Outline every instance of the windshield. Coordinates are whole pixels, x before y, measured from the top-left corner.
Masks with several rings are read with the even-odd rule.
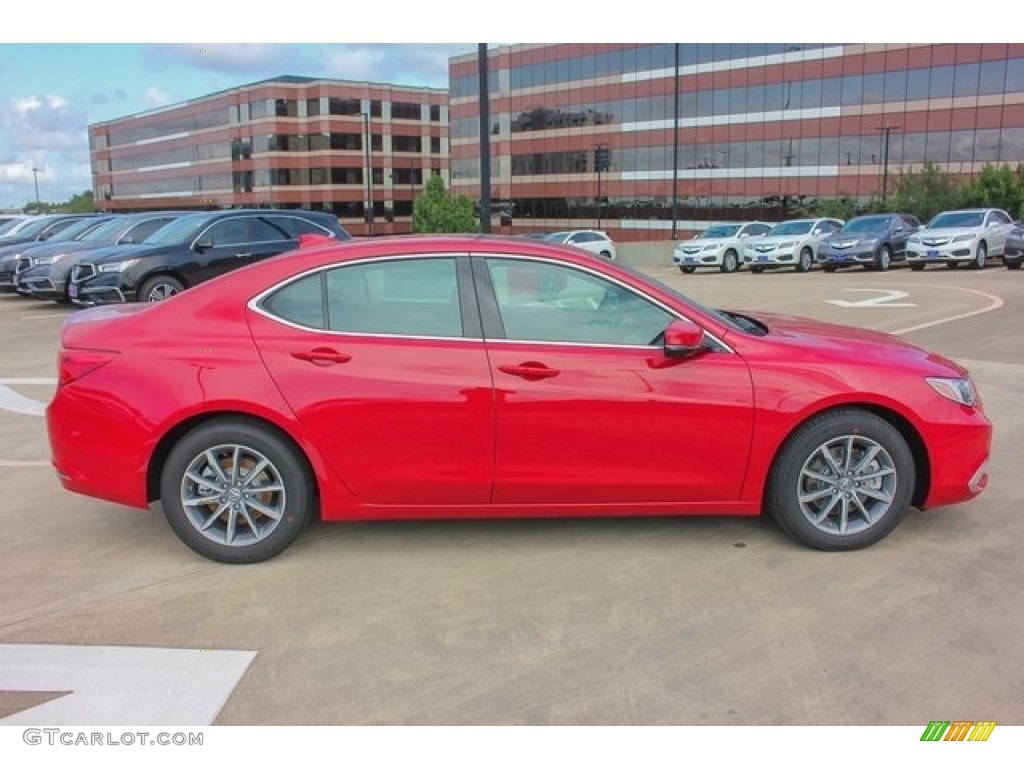
[[[814,221],[798,221],[800,220],[781,223],[775,226],[768,234],[770,236],[779,236],[800,235],[809,233],[814,225]]]
[[[121,217],[116,217],[101,224],[77,239],[86,242],[112,242],[125,225],[125,221]]]
[[[938,214],[929,224],[927,228],[973,228],[982,226],[986,212],[980,211],[957,211]]]
[[[85,218],[65,225],[60,231],[48,238],[46,242],[64,242],[78,239],[85,233],[91,231],[102,223],[92,218]]]
[[[202,214],[187,215],[168,224],[158,230],[143,241],[147,245],[167,245],[188,244],[209,222],[209,217]]]
[[[842,233],[856,233],[873,232],[887,229],[891,220],[890,216],[869,216],[851,220],[839,231]]]
[[[17,237],[34,238],[54,223],[54,219],[44,217],[30,222],[17,231]]]
[[[24,221],[21,219],[11,219],[0,224],[0,236],[8,232],[13,229],[15,229]]]
[[[696,239],[730,238],[736,236],[742,226],[737,224],[735,225],[717,225],[710,227],[698,235]]]
[[[571,234],[567,231],[562,231],[560,232],[556,232],[545,235],[544,240],[552,242],[562,242]]]

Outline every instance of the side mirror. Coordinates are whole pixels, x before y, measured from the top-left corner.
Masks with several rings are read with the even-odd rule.
[[[665,356],[674,357],[680,357],[692,355],[699,351],[702,347],[704,332],[702,328],[688,319],[676,319],[671,322],[663,333],[663,348]]]
[[[745,232],[744,232],[739,235],[739,237],[742,239],[749,237],[749,233]]]
[[[211,238],[205,237],[196,241],[193,246],[194,250],[201,252],[214,247],[214,244]]]

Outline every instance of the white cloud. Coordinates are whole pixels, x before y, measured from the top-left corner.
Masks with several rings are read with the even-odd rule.
[[[150,86],[144,93],[143,98],[146,103],[156,106],[160,106],[168,103],[171,101],[171,97],[163,90],[156,86]]]

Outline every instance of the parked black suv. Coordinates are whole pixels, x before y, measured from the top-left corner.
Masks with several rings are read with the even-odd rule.
[[[14,280],[17,291],[41,299],[67,303],[71,271],[76,263],[93,255],[100,249],[114,245],[141,244],[160,229],[188,212],[165,211],[140,213],[120,214],[76,240],[68,242],[48,242],[23,253],[16,263]]]
[[[166,226],[139,245],[115,246],[95,252],[74,266],[68,295],[74,303],[84,306],[135,301],[160,301],[189,287],[259,260],[298,248],[301,235],[319,235],[347,241],[350,237],[332,214],[294,209],[239,209],[186,215]]]
[[[850,219],[838,232],[827,237],[819,246],[817,260],[826,272],[833,272],[839,268],[860,265],[866,269],[887,270],[893,260],[905,260],[907,242],[910,236],[922,228],[921,222],[913,215],[902,213],[884,213],[860,216]]]

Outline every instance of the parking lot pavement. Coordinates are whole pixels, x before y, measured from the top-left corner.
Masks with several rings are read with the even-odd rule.
[[[995,427],[991,485],[979,499],[965,505],[912,513],[889,538],[869,550],[839,554],[815,552],[792,543],[768,522],[757,519],[673,519],[426,522],[314,525],[283,556],[256,566],[224,566],[201,559],[176,541],[157,509],[145,513],[65,493],[48,467],[43,421],[39,416],[0,409],[0,518],[7,541],[0,591],[0,660],[4,646],[42,644],[226,650],[257,654],[215,720],[222,724],[926,724],[937,717],[996,720],[1001,725],[1024,725],[1022,618],[1019,608],[1024,562],[1017,551],[1024,529],[1017,457],[1024,434],[1022,316],[1024,276],[998,268],[973,272],[682,275],[665,267],[651,271],[708,305],[806,315],[892,331],[970,366]],[[57,330],[66,309],[0,296],[0,381],[53,378]],[[5,688],[0,662],[0,715],[23,710],[43,694]],[[43,403],[53,386],[15,382],[7,386],[25,398]]]

